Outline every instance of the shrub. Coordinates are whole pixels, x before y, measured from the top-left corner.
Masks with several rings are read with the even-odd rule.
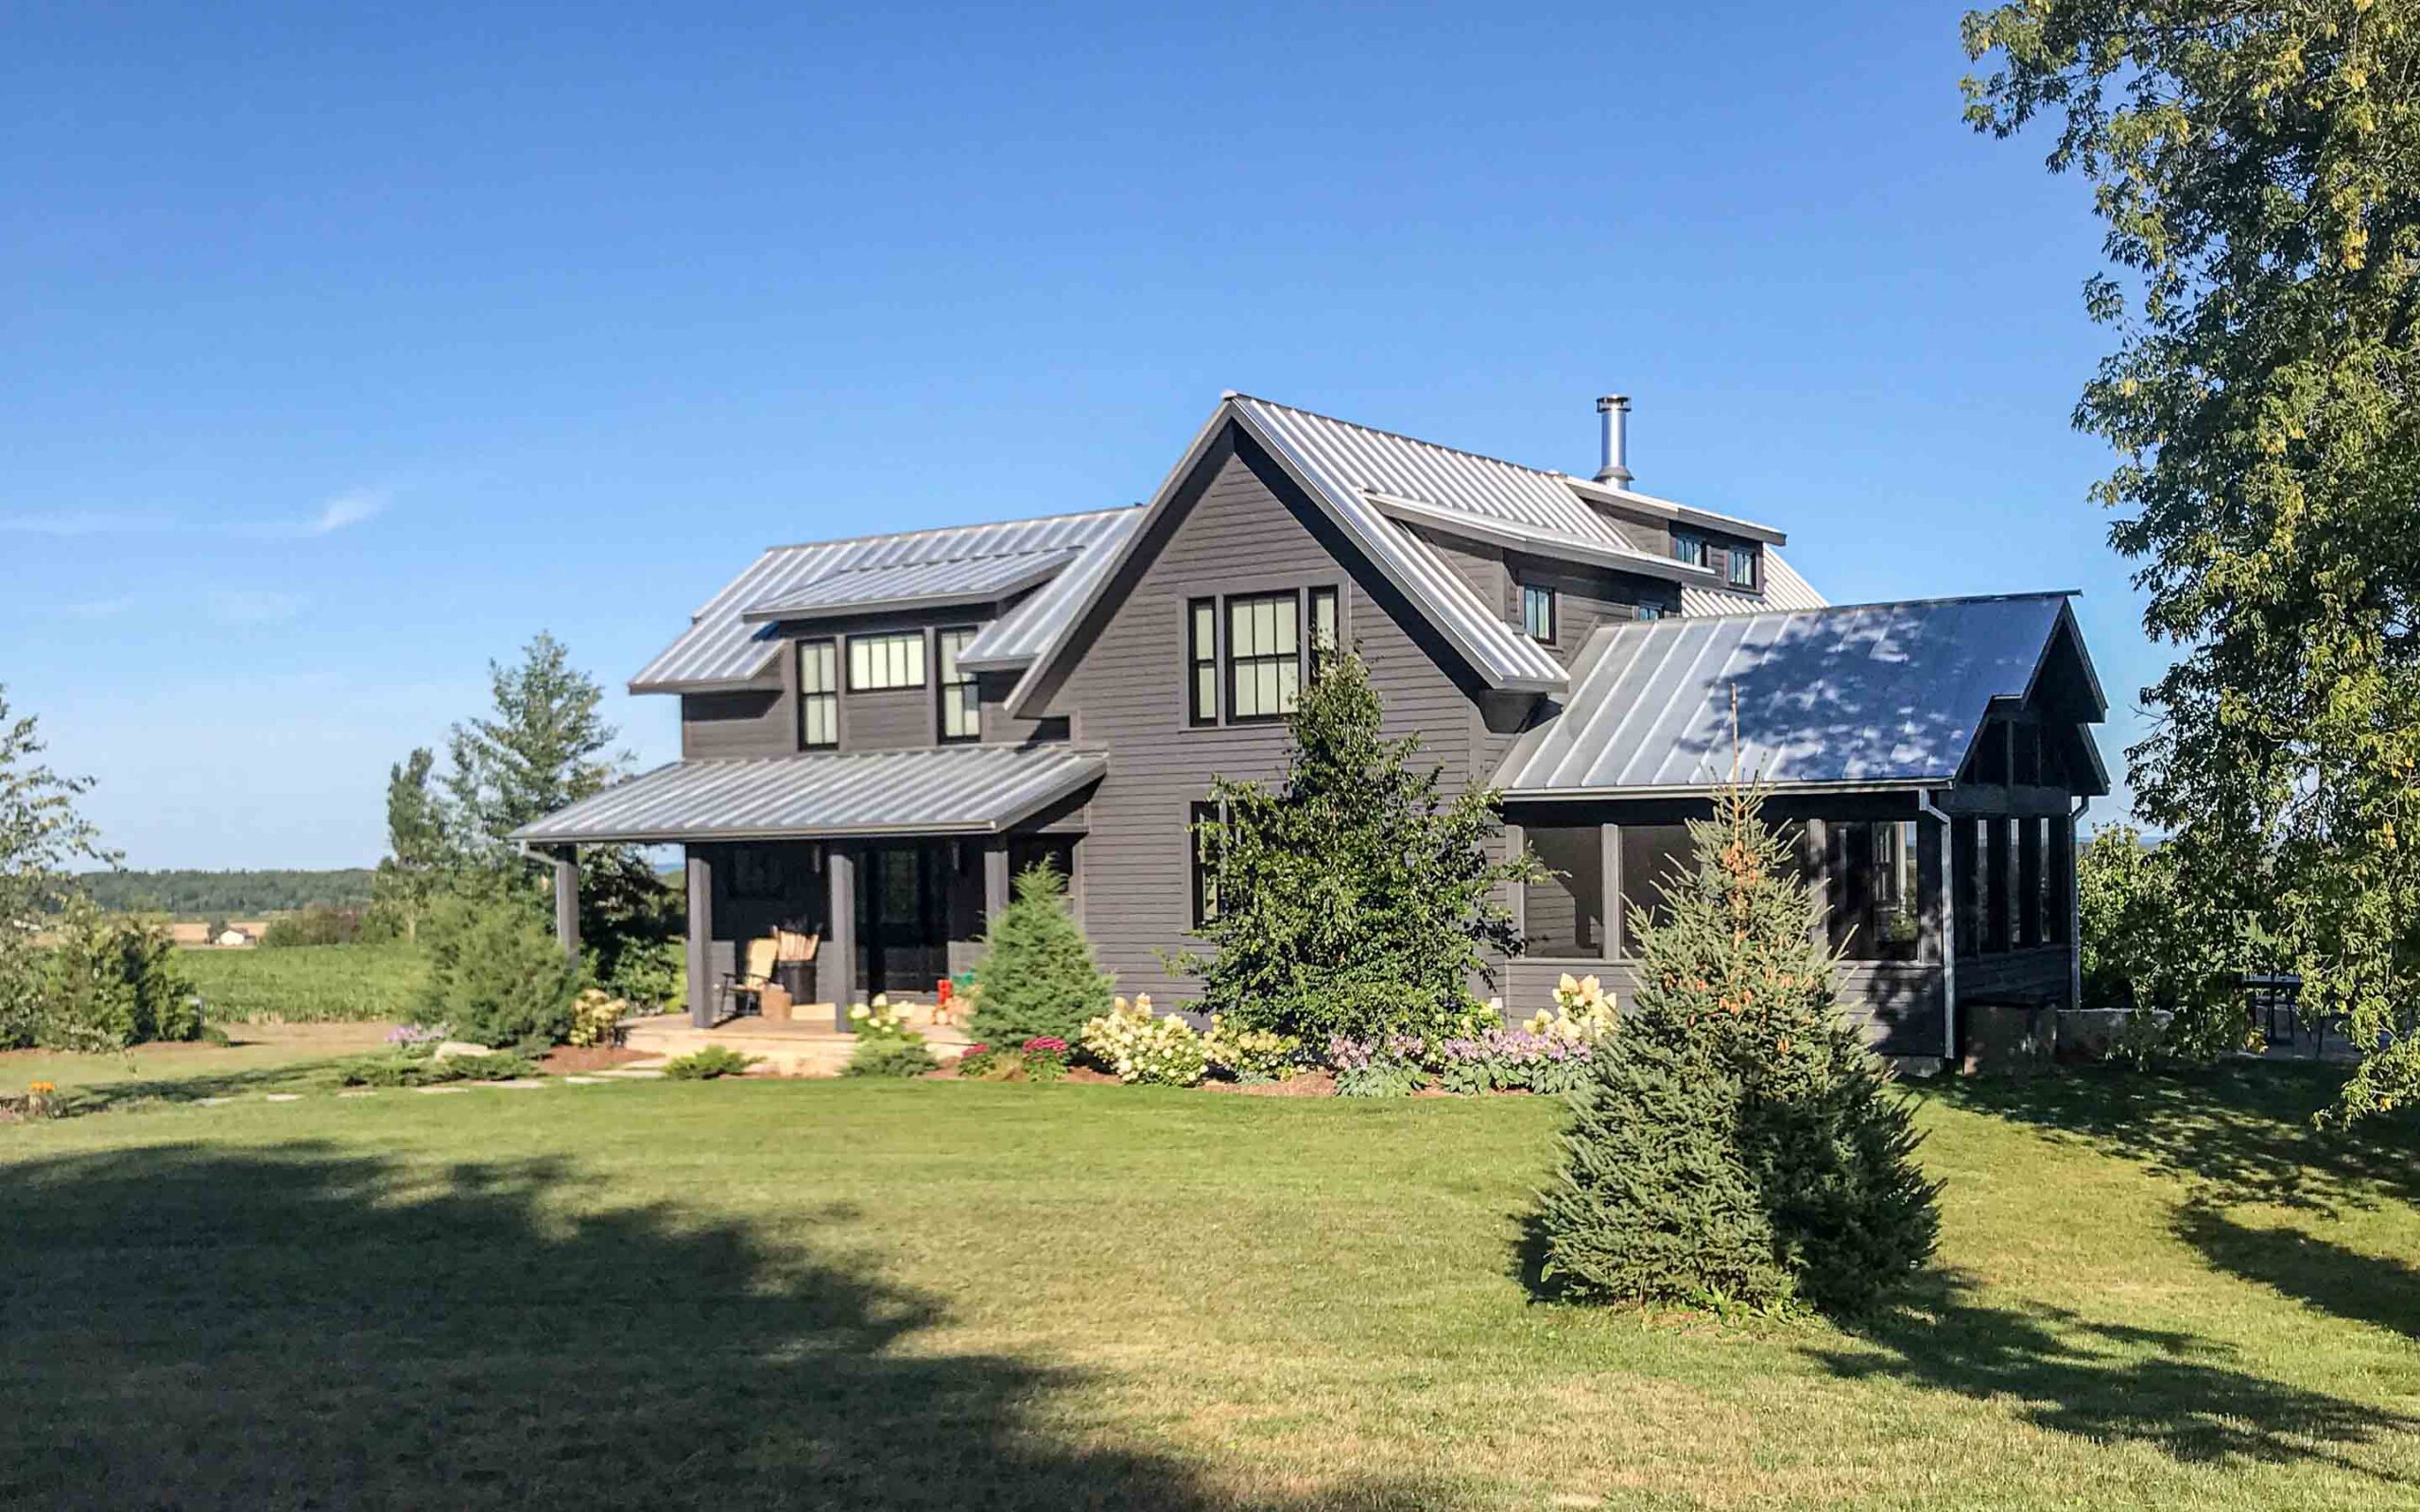
[[[1053,1037],[1035,1037],[1013,1048],[977,1043],[964,1052],[954,1064],[962,1078],[988,1081],[1009,1081],[1053,1082],[1063,1078],[1069,1068],[1067,1042]]]
[[[2089,1007],[2130,1010],[2120,1055],[2139,1062],[2160,1049],[2202,1058],[2245,1048],[2255,1034],[2235,974],[2209,943],[2214,931],[2198,919],[2196,904],[2178,871],[2178,851],[2170,845],[2148,845],[2131,825],[2103,826],[2077,853],[2077,892],[2082,1002]]]
[[[631,1011],[631,1004],[597,988],[581,990],[574,999],[564,1042],[575,1047],[593,1047],[614,1044],[618,1035],[618,1024]]]
[[[1027,1080],[1045,1083],[1057,1081],[1064,1077],[1069,1068],[1069,1046],[1067,1041],[1057,1037],[1046,1036],[1028,1039],[1020,1048],[1022,1070]]]
[[[295,913],[270,919],[258,943],[264,948],[283,948],[359,943],[363,934],[361,912],[313,903]]]
[[[939,1069],[939,1064],[922,1039],[911,1037],[907,1039],[861,1039],[842,1073],[847,1077],[913,1077]]]
[[[339,1062],[336,1069],[338,1082],[347,1087],[403,1088],[438,1085],[464,1081],[502,1081],[536,1075],[539,1065],[527,1057],[509,1052],[434,1058],[418,1045],[406,1044],[391,1050]]]
[[[848,1016],[853,1032],[861,1040],[922,1040],[906,1022],[899,1010],[889,1003],[887,994],[877,994],[871,1005],[858,1003],[850,1008]]]
[[[1496,1028],[1476,1036],[1443,1041],[1437,1050],[1439,1084],[1447,1091],[1467,1094],[1493,1091],[1522,1090],[1551,1095],[1568,1093],[1582,1085],[1590,1072],[1595,1048],[1589,1041],[1561,1033]]]
[[[1019,1058],[1013,1051],[981,1042],[977,1042],[969,1046],[955,1062],[955,1068],[963,1078],[983,1080],[1004,1080],[1009,1078]]]
[[[55,928],[55,939],[33,980],[28,1017],[31,1040],[44,1048],[77,1051],[108,1051],[145,1041],[196,1040],[202,1034],[202,1015],[192,987],[178,968],[170,933],[156,919],[103,913],[87,899],[74,899]]]
[[[1013,898],[986,935],[987,953],[976,969],[976,1004],[968,1021],[971,1031],[994,1042],[1013,1043],[1033,1037],[1075,1038],[1087,1021],[1111,1009],[1114,979],[1098,968],[1065,902],[1063,877],[1047,863],[1026,869],[1016,880]]]
[[[1292,1074],[1302,1048],[1299,1039],[1268,1030],[1238,1027],[1223,1017],[1214,1015],[1202,1046],[1209,1065],[1242,1084],[1270,1083]]]
[[[559,945],[528,904],[491,893],[442,898],[431,909],[422,930],[429,954],[429,974],[423,1004],[424,1018],[448,1024],[456,1035],[489,1045],[561,1043],[571,1027],[574,974]]]
[[[1189,1087],[1200,1083],[1207,1068],[1201,1038],[1184,1019],[1153,1015],[1148,995],[1138,995],[1131,1005],[1124,998],[1116,999],[1109,1012],[1083,1024],[1080,1040],[1086,1053],[1125,1083]]]
[[[685,945],[680,940],[630,945],[624,949],[613,964],[603,988],[635,1010],[664,1011],[683,1001],[685,994]]]
[[[702,1080],[742,1074],[762,1057],[739,1054],[723,1045],[711,1045],[669,1061],[664,1069],[667,1077],[676,1080]]]
[[[1547,1282],[1583,1297],[1772,1305],[1799,1297],[1827,1309],[1856,1309],[1923,1263],[1935,1245],[1937,1189],[1915,1167],[1910,1108],[1888,1085],[1888,1073],[1834,1010],[1833,960],[1814,940],[1817,906],[1760,816],[1764,794],[1737,784],[1717,798],[1717,818],[1691,825],[1698,868],[1667,885],[1668,919],[1638,919],[1642,977],[1632,1015],[1600,1045],[1563,1141],[1563,1169],[1538,1213]]]
[[[1279,787],[1218,779],[1209,796],[1221,816],[1199,826],[1194,842],[1214,864],[1218,909],[1199,932],[1216,952],[1176,954],[1168,964],[1203,981],[1205,1005],[1239,1029],[1264,1029],[1314,1043],[1403,1032],[1440,1040],[1457,1029],[1476,1005],[1467,983],[1487,973],[1492,956],[1518,954],[1523,941],[1502,899],[1507,887],[1544,870],[1527,852],[1496,861],[1498,795],[1477,787],[1445,797],[1441,767],[1414,770],[1418,741],[1383,739],[1381,703],[1358,657],[1332,649],[1288,717],[1288,767]]]
[[[1421,1087],[1426,1078],[1420,1060],[1426,1045],[1418,1037],[1397,1034],[1364,1040],[1336,1036],[1329,1040],[1327,1059],[1336,1076],[1336,1095],[1351,1097],[1407,1097]]]

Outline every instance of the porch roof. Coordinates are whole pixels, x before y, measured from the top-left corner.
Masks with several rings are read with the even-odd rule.
[[[1624,623],[1599,627],[1575,662],[1572,691],[1556,716],[1521,736],[1493,778],[1507,798],[1542,799],[1702,793],[1726,780],[1733,758],[1732,695],[1737,694],[1739,770],[1783,789],[1911,787],[1954,782],[1991,705],[2028,696],[2062,639],[2070,644],[2086,691],[2076,713],[2090,723],[2106,713],[2065,593],[2054,593]]]
[[[673,763],[635,777],[520,829],[511,837],[524,844],[634,843],[997,833],[1078,792],[1106,772],[1107,756],[1057,745],[1019,747],[994,745],[859,753],[818,753]]]

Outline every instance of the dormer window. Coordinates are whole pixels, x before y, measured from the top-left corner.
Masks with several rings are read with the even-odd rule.
[[[1727,549],[1726,580],[1730,586],[1745,589],[1754,589],[1757,585],[1757,552],[1753,546],[1734,545]]]
[[[853,693],[923,687],[925,683],[925,637],[922,631],[848,636],[849,668],[849,690]]]
[[[1522,607],[1524,629],[1531,640],[1551,644],[1556,639],[1556,595],[1553,589],[1535,585],[1524,585],[1522,589]]]
[[[1671,536],[1671,552],[1673,558],[1685,564],[1702,569],[1709,567],[1709,549],[1707,541],[1702,537],[1675,530]]]

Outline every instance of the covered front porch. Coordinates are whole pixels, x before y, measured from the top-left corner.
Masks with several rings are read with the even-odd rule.
[[[679,844],[686,905],[686,1021],[700,1031],[752,1013],[768,979],[779,982],[800,1005],[789,1017],[801,1031],[846,1034],[848,1006],[886,992],[895,1000],[934,1000],[944,981],[975,966],[987,927],[1007,905],[1013,874],[1046,860],[1065,872],[1081,913],[1083,799],[1107,765],[1104,758],[1057,746],[990,747],[676,763],[628,782],[524,829],[515,838],[555,861],[557,930],[567,953],[578,953],[578,848],[584,844]],[[775,943],[811,940],[812,959],[779,961]]]

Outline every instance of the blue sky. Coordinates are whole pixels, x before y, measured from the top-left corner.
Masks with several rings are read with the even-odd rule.
[[[58,765],[99,780],[86,806],[135,866],[365,865],[380,852],[385,766],[484,702],[484,664],[548,627],[612,690],[611,710],[641,762],[675,749],[675,707],[619,688],[763,544],[1124,503],[1146,497],[1227,387],[1541,466],[1593,470],[1597,393],[1634,394],[1633,465],[1644,490],[1781,524],[1797,566],[1835,601],[2070,587],[2114,703],[2103,753],[2120,769],[2136,690],[2164,665],[2085,490],[2107,458],[2066,417],[2107,336],[2084,320],[2078,292],[2100,247],[2083,185],[2045,174],[2042,139],[1995,145],[1960,122],[1958,6],[1348,7],[680,8],[17,8],[0,59],[0,682],[43,723]]]

